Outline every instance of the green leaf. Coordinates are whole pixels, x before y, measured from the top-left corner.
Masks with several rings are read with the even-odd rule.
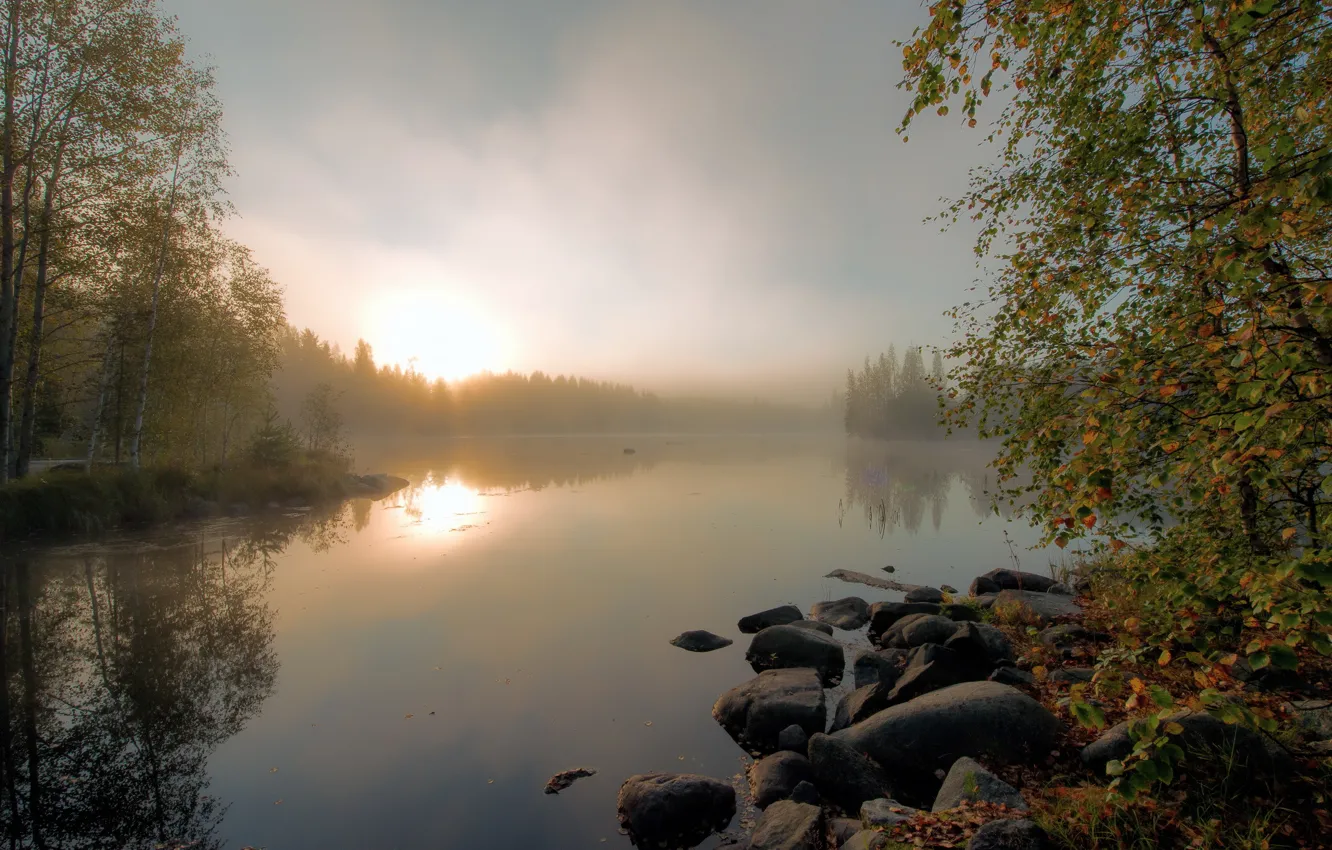
[[[1251,667],[1255,670],[1263,669],[1271,664],[1271,659],[1268,653],[1260,651],[1249,655],[1248,660]]]
[[[1295,652],[1288,646],[1284,644],[1273,644],[1268,647],[1268,654],[1273,665],[1280,669],[1293,670],[1299,666],[1299,659]]]

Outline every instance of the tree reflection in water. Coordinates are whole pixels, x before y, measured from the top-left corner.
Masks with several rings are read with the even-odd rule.
[[[279,664],[273,648],[273,613],[266,601],[272,577],[272,558],[298,536],[314,548],[332,546],[346,525],[344,511],[319,518],[292,519],[228,539],[204,530],[172,546],[100,545],[8,556],[0,569],[0,678],[6,690],[0,707],[0,839],[11,848],[76,848],[221,847],[216,832],[226,805],[208,794],[207,761],[218,745],[241,730],[272,691]]]
[[[992,499],[993,479],[988,463],[993,453],[991,447],[975,441],[921,442],[890,442],[848,439],[844,463],[845,494],[838,506],[839,525],[858,512],[868,526],[882,537],[900,527],[910,534],[918,532],[928,515],[934,531],[940,529],[950,494],[955,483],[961,483],[967,492],[969,504],[978,519],[996,511],[1004,519],[1013,519],[1015,506],[1006,502],[997,503]]]

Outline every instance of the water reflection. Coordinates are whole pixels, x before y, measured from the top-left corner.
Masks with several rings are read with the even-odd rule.
[[[190,543],[162,548],[127,547],[72,552],[66,557],[9,557],[0,571],[0,678],[6,688],[0,727],[0,830],[11,847],[221,847],[216,833],[226,805],[208,793],[207,760],[220,743],[239,732],[272,691],[279,664],[273,649],[273,614],[266,602],[274,557],[292,538],[258,535],[237,546],[202,537]]]
[[[845,494],[838,504],[838,524],[857,514],[882,537],[898,528],[914,535],[921,529],[927,515],[934,532],[940,531],[954,485],[961,484],[965,489],[970,510],[979,520],[997,511],[1004,520],[1013,519],[1014,507],[1006,502],[997,503],[993,500],[992,471],[988,466],[992,453],[991,447],[971,442],[893,442],[848,440],[843,459],[837,464],[845,473]]]

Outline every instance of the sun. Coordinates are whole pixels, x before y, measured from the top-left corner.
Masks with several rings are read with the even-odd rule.
[[[376,362],[381,365],[396,364],[405,369],[412,368],[431,379],[456,380],[485,371],[502,371],[505,367],[505,352],[502,338],[492,322],[477,309],[461,299],[431,289],[414,289],[383,294],[377,298],[370,312],[366,338],[373,348]]]

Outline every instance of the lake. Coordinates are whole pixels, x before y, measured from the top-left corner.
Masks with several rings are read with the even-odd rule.
[[[649,771],[699,772],[727,779],[742,773],[746,756],[709,715],[717,696],[751,676],[736,620],[764,608],[858,595],[873,603],[902,595],[823,577],[836,567],[877,574],[888,564],[901,582],[966,587],[975,575],[1003,565],[1044,572],[1058,552],[1028,550],[1035,532],[989,510],[987,451],[976,443],[872,444],[825,437],[621,437],[435,441],[358,449],[357,468],[403,475],[413,486],[379,502],[353,501],[330,511],[225,520],[7,552],[3,577],[6,707],[0,835],[18,831],[21,846],[72,847],[150,847],[172,841],[227,848],[628,848],[615,820],[615,793],[626,776]],[[708,655],[677,650],[669,639],[689,629],[708,629],[737,642]],[[555,796],[541,791],[551,774],[580,766],[599,771]]]

